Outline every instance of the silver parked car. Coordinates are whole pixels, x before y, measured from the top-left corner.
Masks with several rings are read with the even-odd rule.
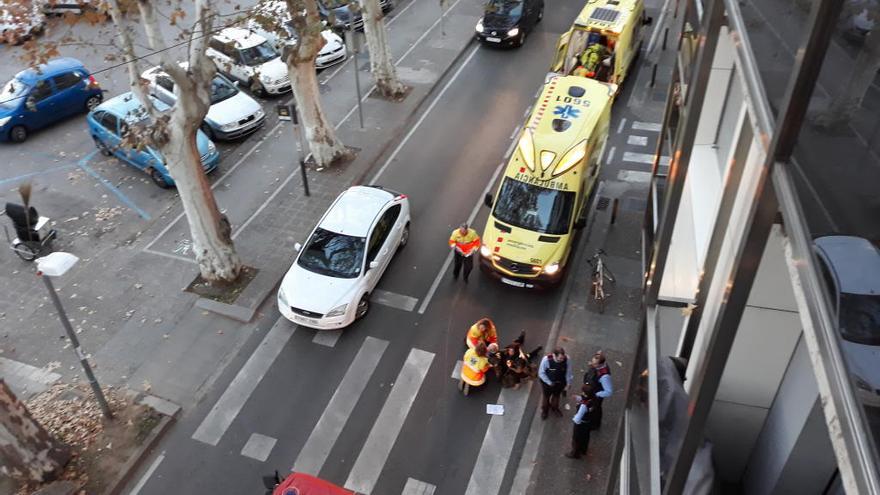
[[[211,96],[211,104],[202,126],[202,131],[213,140],[230,140],[238,138],[255,131],[265,122],[265,114],[260,104],[245,93],[239,90],[236,85],[218,73],[212,81]],[[176,101],[176,96],[174,92],[174,81],[159,67],[155,67],[143,72],[142,77],[149,81],[151,94],[171,107]]]
[[[863,405],[873,408],[880,408],[880,250],[867,240],[859,237],[845,236],[826,236],[815,239],[814,244],[826,283],[829,288],[836,313],[841,340],[841,349],[856,387],[857,397]]]

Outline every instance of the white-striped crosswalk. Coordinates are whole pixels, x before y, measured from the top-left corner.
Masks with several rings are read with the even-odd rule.
[[[435,360],[434,353],[412,347],[400,368],[361,449],[347,473],[344,487],[366,495],[374,493],[412,407]],[[293,471],[319,476],[330,458],[333,451],[389,347],[388,341],[368,336],[364,339],[293,463]],[[217,446],[243,408],[249,397],[297,328],[280,318],[235,377],[197,429],[192,438],[208,445]],[[523,387],[518,390],[503,390],[497,402],[505,405],[505,416],[492,416],[474,471],[482,474],[469,479],[467,493],[499,493],[516,435],[500,434],[518,429],[531,387]],[[241,455],[265,463],[284,441],[283,437],[274,438],[263,432],[250,432],[243,445],[236,446]],[[433,495],[443,479],[420,479],[419,473],[414,472],[399,481],[398,489],[404,495]],[[440,363],[439,369],[458,380],[462,362]]]

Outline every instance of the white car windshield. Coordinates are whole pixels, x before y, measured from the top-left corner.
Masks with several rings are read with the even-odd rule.
[[[364,238],[335,233],[318,227],[314,233],[308,243],[304,248],[298,260],[299,266],[313,272],[323,275],[341,278],[355,278],[360,274],[363,262],[365,242]]]
[[[30,88],[18,79],[13,79],[5,84],[3,86],[2,92],[0,92],[0,106],[7,108],[17,108],[20,104],[22,99]]]
[[[258,45],[248,48],[240,50],[241,58],[243,63],[248,66],[256,66],[261,65],[279,56],[275,49],[266,41],[264,41]]]
[[[236,87],[222,76],[217,76],[212,80],[211,97],[211,105],[216,104],[234,96],[239,92]]]

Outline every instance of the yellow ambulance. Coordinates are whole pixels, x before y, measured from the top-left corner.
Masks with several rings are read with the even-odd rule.
[[[646,16],[643,0],[589,0],[570,29],[559,38],[551,72],[562,75],[576,75],[621,85],[641,47],[643,27],[652,21]]]
[[[551,287],[559,282],[568,262],[576,229],[583,226],[587,200],[598,178],[602,154],[608,136],[615,85],[577,76],[554,76],[549,79],[522,130],[495,195],[487,194],[484,202],[491,210],[483,235],[480,260],[482,270],[509,285],[527,288]]]

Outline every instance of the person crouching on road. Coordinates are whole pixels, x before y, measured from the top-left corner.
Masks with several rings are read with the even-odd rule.
[[[596,403],[597,399],[590,385],[582,385],[582,395],[577,397],[577,411],[572,420],[574,424],[573,429],[571,451],[564,454],[568,458],[578,459],[587,453],[590,437],[590,432],[593,428],[592,424],[595,419],[595,415],[597,408]]]
[[[491,366],[487,357],[487,347],[484,343],[480,342],[472,349],[468,349],[464,354],[461,372],[461,379],[460,386],[463,390],[465,384],[474,387],[481,386],[485,381],[485,375]]]
[[[454,257],[453,278],[457,280],[460,272],[464,267],[463,279],[467,284],[469,275],[473,267],[473,255],[479,250],[481,243],[479,236],[473,229],[469,228],[468,223],[462,223],[459,228],[454,230],[450,236],[448,243],[450,247],[454,250]]]
[[[493,321],[488,318],[482,318],[472,325],[469,330],[466,337],[466,346],[471,349],[475,348],[478,343],[482,342],[487,346],[490,344],[497,344],[497,330]]]
[[[573,374],[566,355],[564,349],[557,347],[552,353],[545,356],[540,363],[538,375],[541,382],[543,395],[541,409],[541,418],[546,419],[548,415],[548,410],[552,409],[557,415],[562,416],[559,406],[560,395],[564,392],[571,383],[573,378]]]

